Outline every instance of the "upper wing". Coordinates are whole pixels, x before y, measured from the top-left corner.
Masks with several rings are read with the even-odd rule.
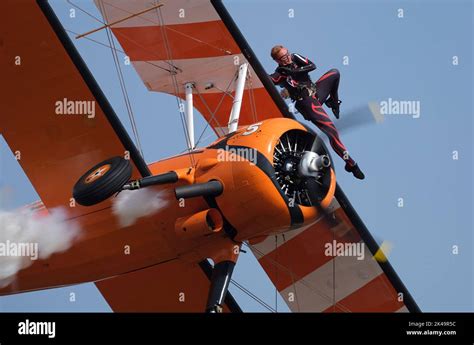
[[[126,151],[130,152],[135,177],[149,174],[148,168],[102,92],[46,2],[7,1],[3,5],[4,10],[0,13],[1,29],[1,52],[2,80],[0,96],[1,112],[0,131],[47,208],[62,206],[69,208],[71,217],[95,211],[98,206],[92,208],[70,207],[73,186],[83,172],[99,162],[114,156],[124,156]]]
[[[108,23],[121,22],[111,26],[114,34],[129,57],[148,90],[172,94],[184,99],[184,85],[190,82],[194,84],[194,104],[218,135],[226,133],[228,120],[233,101],[234,83],[240,65],[247,61],[251,66],[245,89],[240,116],[239,125],[244,126],[267,118],[287,116],[291,117],[283,101],[274,88],[262,67],[220,1],[200,0],[169,0],[159,1],[164,6],[124,20],[120,20],[138,13],[152,7],[150,1],[144,0],[129,1],[125,0],[111,0],[107,1],[95,0],[97,6]]]
[[[275,237],[271,235],[261,242],[250,245],[260,263],[292,311],[335,312],[378,312],[419,311],[415,302],[388,262],[384,260],[375,260],[374,256],[380,248],[357,215],[338,185],[331,209],[335,216],[334,222],[322,219],[313,225]]]

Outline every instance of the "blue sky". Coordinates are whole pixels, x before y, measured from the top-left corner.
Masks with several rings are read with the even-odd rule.
[[[473,82],[473,2],[468,0],[440,1],[350,1],[346,0],[286,1],[235,1],[224,2],[265,68],[270,72],[275,66],[268,53],[274,44],[283,44],[293,51],[309,57],[319,68],[312,74],[315,79],[330,68],[338,68],[341,73],[340,96],[342,100],[341,118],[361,106],[390,99],[420,101],[422,115],[416,119],[406,115],[385,115],[382,123],[354,128],[343,132],[342,140],[368,177],[362,182],[344,172],[342,162],[336,159],[338,181],[373,235],[380,241],[385,240],[392,244],[389,260],[423,311],[474,311],[474,306],[472,184]],[[150,162],[181,152],[186,146],[175,100],[171,96],[148,92],[130,65],[124,73],[146,160]],[[0,311],[111,311],[92,283],[75,286],[0,298]],[[73,40],[79,51],[125,125],[130,128],[109,49],[86,40]],[[0,147],[0,207],[9,210],[39,198],[2,140]],[[271,306],[275,307],[275,290],[251,254],[241,255],[233,278]],[[69,18],[70,4],[62,0],[54,0],[52,4],[64,27],[75,32],[82,33],[98,26],[97,22],[78,11],[75,18]],[[230,288],[245,311],[261,311],[265,309],[234,287]],[[75,0],[80,6],[98,16],[98,12],[90,0]],[[101,42],[108,42],[102,31],[90,37]],[[205,127],[204,121],[199,117],[196,122],[196,134]],[[278,296],[278,311],[289,310]],[[215,138],[208,129],[204,145]],[[459,255],[452,254],[453,245],[459,246]],[[69,302],[70,293],[76,293],[76,302]],[[452,151],[458,151],[459,159],[453,160]],[[398,198],[403,198],[404,207],[398,207]],[[458,57],[458,64],[453,66],[453,55]],[[399,18],[399,9],[403,9],[403,18]],[[346,55],[350,64],[342,64]]]

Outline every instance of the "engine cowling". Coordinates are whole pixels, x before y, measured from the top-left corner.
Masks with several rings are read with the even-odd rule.
[[[224,192],[215,198],[216,203],[224,216],[237,231],[236,240],[245,240],[253,237],[282,232],[314,222],[321,213],[321,207],[327,207],[333,198],[336,184],[335,174],[330,164],[331,160],[325,146],[321,143],[315,146],[315,136],[297,121],[283,118],[266,120],[252,125],[221,138],[207,148],[205,154],[199,161],[195,174],[196,182],[219,181],[224,185]]]

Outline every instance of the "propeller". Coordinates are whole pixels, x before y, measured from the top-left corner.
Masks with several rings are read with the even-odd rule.
[[[326,173],[332,163],[331,157],[321,136],[317,135],[304,138],[302,146],[301,138],[298,138],[296,134],[290,132],[280,138],[280,141],[275,151],[275,165],[277,169],[277,179],[281,186],[283,191],[288,197],[292,197],[292,193],[296,193],[297,200],[304,205],[316,207],[321,214],[330,222],[337,222],[332,213],[321,206],[321,199],[324,194],[324,186],[321,182]],[[370,102],[356,107],[347,112],[344,112],[339,120],[335,121],[336,126],[341,134],[356,128],[383,122],[383,116],[380,112],[380,108],[377,102]],[[292,152],[297,158],[295,161],[291,156]],[[304,195],[297,189],[304,190]],[[296,174],[291,175],[296,169]]]
[[[274,161],[275,175],[283,193],[291,200],[303,206],[312,206],[317,208],[319,213],[329,220],[334,220],[326,209],[321,206],[321,202],[328,191],[331,181],[330,167],[332,163],[331,159],[321,138],[308,132],[297,130],[292,130],[282,135],[274,150]]]
[[[324,192],[323,186],[317,178],[318,174],[325,174],[332,164],[332,161],[320,136],[316,135],[313,140],[310,151],[306,152],[301,159],[299,167],[299,174],[306,177],[306,184],[309,198],[313,207],[317,208],[319,212],[330,225],[337,225],[337,220],[332,212],[328,208],[322,207],[321,203]]]

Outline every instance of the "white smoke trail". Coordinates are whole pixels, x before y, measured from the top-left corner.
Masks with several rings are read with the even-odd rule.
[[[131,191],[127,190],[123,191],[113,200],[112,211],[118,218],[121,227],[126,227],[134,224],[138,218],[148,216],[167,206],[168,203],[164,195],[165,191],[158,192],[145,188],[143,189]]]
[[[20,270],[29,266],[37,259],[45,259],[49,257],[53,254],[65,251],[70,248],[74,240],[80,234],[80,227],[75,221],[67,221],[67,212],[62,208],[50,209],[48,215],[42,216],[28,210],[23,209],[12,211],[0,211],[0,288],[7,286],[14,280],[15,276]]]

